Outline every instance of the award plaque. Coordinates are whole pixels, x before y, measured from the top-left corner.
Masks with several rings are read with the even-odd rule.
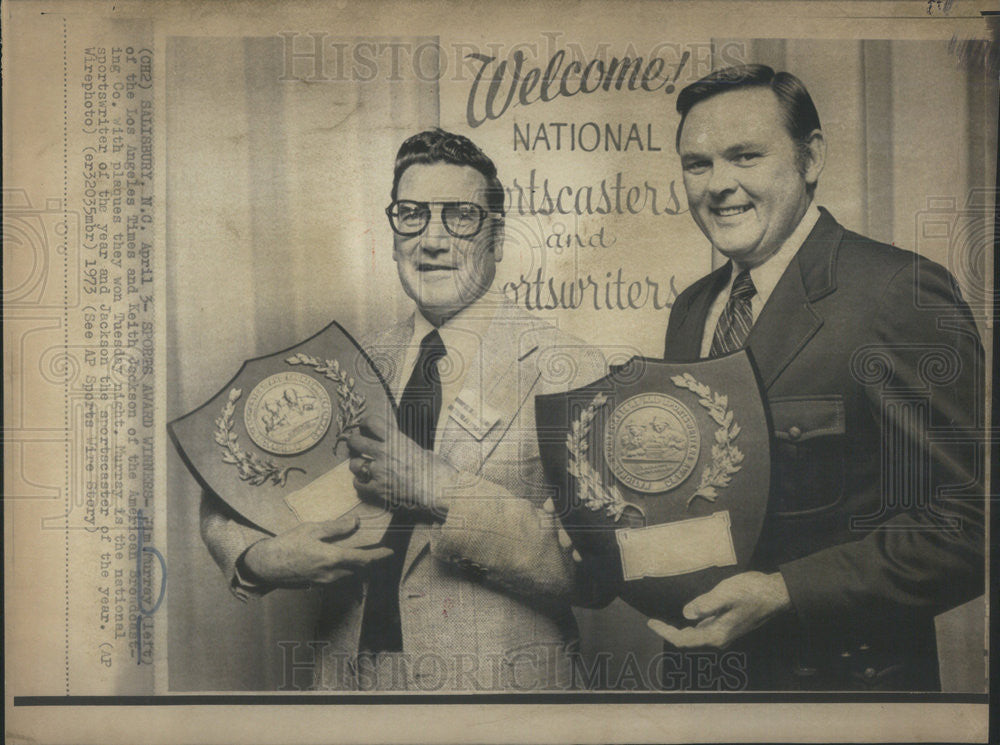
[[[588,558],[589,571],[622,587],[622,599],[649,616],[679,620],[683,606],[727,577],[747,569],[765,514],[770,481],[770,447],[768,418],[759,381],[748,352],[742,351],[719,358],[689,363],[676,363],[637,357],[589,386],[567,392],[536,397],[537,428],[546,481],[554,489],[558,514],[577,548]]]
[[[394,422],[393,404],[381,375],[351,336],[335,322],[312,337],[289,349],[245,362],[235,377],[202,406],[168,424],[170,436],[185,464],[203,488],[215,494],[248,522],[272,534],[284,533],[302,521],[319,521],[348,515],[360,518],[360,529],[348,539],[352,546],[379,542],[392,515],[388,510],[358,501],[344,441],[367,413],[379,414]]]

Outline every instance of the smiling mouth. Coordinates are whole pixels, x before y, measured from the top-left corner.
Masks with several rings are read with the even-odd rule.
[[[728,217],[742,214],[748,211],[752,208],[751,205],[742,205],[744,206],[722,207],[713,207],[709,210],[714,214],[721,217]]]

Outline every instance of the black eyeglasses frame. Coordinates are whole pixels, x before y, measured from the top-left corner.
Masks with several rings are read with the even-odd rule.
[[[396,234],[405,237],[414,237],[424,232],[430,223],[431,215],[430,206],[435,205],[441,206],[441,219],[446,231],[453,237],[464,239],[471,239],[480,233],[487,218],[498,213],[473,202],[461,201],[441,201],[423,202],[415,200],[396,200],[386,207],[385,211],[391,227]],[[449,208],[456,209],[463,207],[473,207],[478,213],[478,221],[474,230],[467,233],[456,232],[448,222]],[[412,231],[402,230],[397,224],[398,208],[401,204],[415,205],[423,210],[424,218],[422,226],[418,230]]]

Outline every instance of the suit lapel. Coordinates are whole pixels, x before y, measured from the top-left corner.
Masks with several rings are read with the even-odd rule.
[[[394,391],[401,387],[402,367],[413,334],[414,318],[412,314],[408,319],[398,323],[386,331],[376,336],[372,342],[366,346],[366,351],[388,387],[390,398],[395,398]]]
[[[813,303],[836,289],[836,263],[839,245],[845,232],[827,210],[819,206],[820,218],[782,276],[748,336],[747,345],[752,351],[765,388],[771,385],[822,325],[823,320]],[[706,320],[712,302],[728,281],[732,263],[727,264],[700,280],[700,287],[694,288],[686,308],[678,307],[673,310],[665,357],[670,360],[687,361],[699,359]]]
[[[822,320],[810,305],[803,283],[797,256],[791,262],[776,286],[747,338],[746,346],[751,350],[766,391],[822,324]]]
[[[686,311],[681,313],[678,324],[674,329],[669,340],[669,348],[665,350],[666,359],[681,361],[692,361],[700,358],[704,327],[712,301],[725,286],[728,281],[732,266],[731,261],[727,263],[704,278],[702,288],[694,294]]]
[[[752,352],[765,389],[769,388],[823,324],[823,319],[812,303],[836,289],[835,265],[838,249],[844,230],[825,209],[820,208],[821,216],[782,276],[764,307],[747,339],[747,345]]]
[[[395,391],[402,393],[403,383],[403,366],[409,346],[413,340],[415,317],[411,314],[408,319],[396,325],[384,333],[377,336],[370,354],[375,364],[389,388],[389,394],[397,405]],[[414,560],[427,548],[429,540],[428,527],[418,522],[414,527],[407,548],[401,579],[401,584]],[[397,426],[394,421],[388,426]]]
[[[458,416],[449,416],[443,429],[440,454],[459,469],[471,473],[478,473],[507,433],[513,420],[531,393],[540,374],[535,363],[536,345],[531,334],[519,334],[524,328],[511,327],[498,318],[488,332],[483,342],[481,354],[471,367],[464,383],[456,406],[462,406],[480,426],[465,427]]]
[[[484,334],[478,357],[471,362],[460,392],[461,406],[471,414],[472,419],[487,423],[487,430],[462,425],[456,416],[448,415],[436,438],[439,443],[438,454],[462,472],[479,474],[487,461],[507,434],[520,409],[530,397],[540,376],[535,357],[538,346],[531,330],[536,323],[533,319],[522,320],[514,315],[510,306],[505,304],[500,308]],[[430,526],[418,525],[409,546],[403,569],[404,579],[415,561],[429,546]]]

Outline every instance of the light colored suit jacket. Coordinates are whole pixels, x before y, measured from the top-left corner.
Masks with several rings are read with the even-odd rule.
[[[544,484],[536,434],[534,396],[583,386],[605,374],[604,356],[578,339],[504,303],[483,335],[479,359],[471,360],[459,398],[493,424],[486,434],[469,432],[452,416],[437,430],[438,453],[463,473],[462,483],[451,492],[449,512],[444,523],[418,523],[408,547],[399,592],[404,655],[393,658],[391,672],[380,659],[377,671],[356,660],[366,586],[357,576],[338,581],[326,589],[319,633],[322,663],[316,673],[316,687],[327,689],[363,688],[437,690],[540,690],[572,686],[570,655],[578,634],[569,603],[581,596],[572,558],[558,544],[555,519],[540,508],[550,493]],[[264,534],[222,510],[214,496],[203,498],[202,536],[227,578],[233,576],[236,559]],[[362,344],[390,386],[397,390],[403,362],[413,331],[412,316]]]

